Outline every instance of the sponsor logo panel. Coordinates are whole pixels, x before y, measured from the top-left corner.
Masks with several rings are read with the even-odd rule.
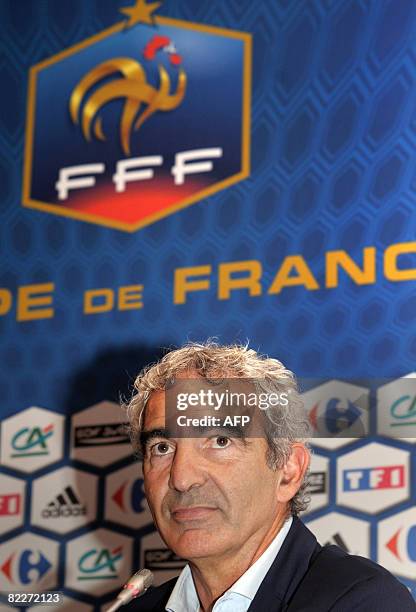
[[[79,448],[85,448],[97,446],[109,446],[113,445],[124,444],[129,441],[125,423],[118,424],[110,423],[96,425],[94,426],[88,425],[75,427],[74,434],[74,447]]]
[[[65,583],[66,587],[98,596],[103,595],[121,587],[132,572],[132,540],[126,536],[104,529],[98,529],[70,541],[67,545],[67,554]]]
[[[141,549],[140,562],[140,567],[145,567],[149,569],[154,573],[155,579],[155,585],[159,585],[179,575],[186,562],[178,557],[173,552],[168,549],[158,533],[154,532],[143,537],[140,542]]]
[[[369,423],[368,413],[369,407],[369,389],[338,380],[334,380],[317,386],[301,395],[302,397],[312,430],[313,444],[328,449],[336,449],[353,441],[357,438],[363,437],[368,433]]]
[[[378,551],[377,558],[378,562],[392,572],[400,576],[414,580],[416,575],[416,510],[414,507],[389,517],[379,522],[378,529]]]
[[[416,373],[412,373],[404,377],[380,386],[377,390],[377,432],[381,435],[396,438],[401,438],[408,442],[416,443]]]
[[[25,533],[2,544],[0,554],[0,590],[6,592],[10,591],[39,592],[54,588],[57,582],[58,543],[43,537],[29,533]]]
[[[64,534],[88,524],[96,518],[97,504],[97,476],[69,467],[64,467],[35,480],[33,485],[31,519],[32,524],[55,532]]]
[[[3,421],[1,431],[1,463],[13,469],[29,473],[34,472],[61,459],[63,455],[63,435],[65,418],[61,415],[42,408],[31,407]]]
[[[141,463],[136,462],[125,468],[118,470],[107,476],[106,481],[105,510],[105,519],[136,529],[154,523],[144,494],[142,468]]]
[[[72,416],[71,443],[71,458],[80,460],[90,464],[102,467],[109,465],[120,459],[131,456],[132,452],[130,441],[127,431],[127,420],[122,410],[118,404],[110,402],[102,402]]]
[[[0,474],[0,535],[15,528],[22,526],[24,517],[25,507],[25,490],[26,486],[25,482],[17,478],[9,476],[4,474]]]
[[[337,502],[341,505],[373,514],[379,512],[408,499],[409,495],[409,453],[380,443],[370,443],[339,458],[337,464]]]
[[[307,492],[310,497],[310,502],[307,511],[304,513],[310,513],[328,504],[329,496],[329,459],[315,453],[311,457],[310,471],[309,471]]]
[[[370,526],[368,522],[335,512],[331,512],[317,519],[306,521],[308,527],[315,535],[321,545],[332,544],[336,544],[348,553],[368,557],[370,552]]]

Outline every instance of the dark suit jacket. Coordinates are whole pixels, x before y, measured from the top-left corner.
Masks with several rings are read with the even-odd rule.
[[[386,570],[377,564],[362,557],[349,555],[336,546],[321,547],[312,533],[298,518],[294,518],[291,528],[279,552],[259,588],[249,608],[249,612],[302,612],[307,611],[330,612],[416,612],[416,604],[406,588]],[[123,608],[127,612],[163,612],[177,578],[156,588],[152,588],[144,595]]]

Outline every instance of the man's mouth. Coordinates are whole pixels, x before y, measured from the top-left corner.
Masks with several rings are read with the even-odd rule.
[[[214,507],[202,506],[191,506],[186,507],[182,506],[178,506],[172,508],[170,512],[173,519],[178,522],[202,519],[205,519],[218,509]]]

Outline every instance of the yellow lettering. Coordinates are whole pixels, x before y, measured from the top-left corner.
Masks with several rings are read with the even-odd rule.
[[[114,304],[114,291],[111,289],[104,288],[100,289],[89,290],[84,293],[84,314],[93,314],[105,312],[113,310]],[[103,299],[102,303],[94,303],[98,299]]]
[[[416,268],[398,269],[397,262],[399,255],[409,253],[416,253],[416,241],[411,242],[399,243],[389,246],[386,250],[384,256],[384,274],[387,279],[391,281],[399,281],[416,280]]]
[[[231,291],[235,289],[249,289],[249,296],[256,296],[261,295],[262,289],[260,281],[262,273],[262,265],[256,260],[249,260],[247,261],[224,263],[219,265],[218,298],[222,300],[229,299]],[[242,277],[240,276],[236,278],[231,275],[241,272],[248,272],[248,275]]]
[[[206,265],[204,266],[198,266],[176,269],[174,275],[174,304],[185,304],[187,293],[194,291],[199,291],[209,289],[210,285],[210,279],[203,279],[190,281],[189,278],[199,276],[207,275],[211,274],[211,265]]]
[[[143,303],[142,299],[143,295],[143,285],[132,285],[128,286],[120,287],[118,293],[118,309],[121,310],[140,309],[143,307]]]
[[[376,283],[376,251],[375,247],[367,247],[363,249],[363,265],[362,270],[344,250],[330,251],[326,253],[326,288],[332,288],[337,287],[339,283],[338,272],[340,266],[356,284],[361,285]]]
[[[285,258],[272,283],[268,291],[269,294],[276,294],[280,292],[283,287],[304,285],[307,289],[312,290],[319,289],[319,285],[310,269],[301,255],[294,255]],[[297,272],[297,276],[291,276],[292,269]]]
[[[35,284],[19,287],[18,292],[17,321],[22,321],[51,318],[54,316],[54,308],[41,308],[44,306],[50,306],[53,302],[53,296],[48,294],[53,292],[55,287],[53,283],[45,283],[43,284]]]
[[[6,289],[0,289],[0,316],[8,313],[11,307],[12,303],[12,295],[10,291]]]

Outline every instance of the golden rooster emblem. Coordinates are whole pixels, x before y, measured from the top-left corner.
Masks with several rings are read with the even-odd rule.
[[[107,103],[117,99],[125,99],[120,122],[120,141],[122,149],[126,156],[130,156],[130,143],[132,132],[139,130],[143,123],[157,111],[169,111],[178,107],[183,101],[187,84],[186,74],[182,68],[179,69],[176,91],[171,93],[171,84],[169,75],[165,68],[159,64],[159,88],[154,87],[148,83],[144,69],[140,63],[130,58],[120,57],[103,62],[87,73],[75,87],[70,97],[69,106],[70,115],[74,124],[81,124],[82,133],[87,141],[91,141],[92,131],[97,139],[105,141],[105,136],[100,111]],[[162,48],[169,53],[171,64],[176,65],[181,64],[181,58],[169,39],[164,36],[154,36],[144,49],[144,58],[153,59],[157,51]],[[113,75],[114,79],[96,88],[97,83]],[[84,100],[91,88],[95,88],[87,101]],[[146,108],[139,114],[143,104],[148,104]]]

